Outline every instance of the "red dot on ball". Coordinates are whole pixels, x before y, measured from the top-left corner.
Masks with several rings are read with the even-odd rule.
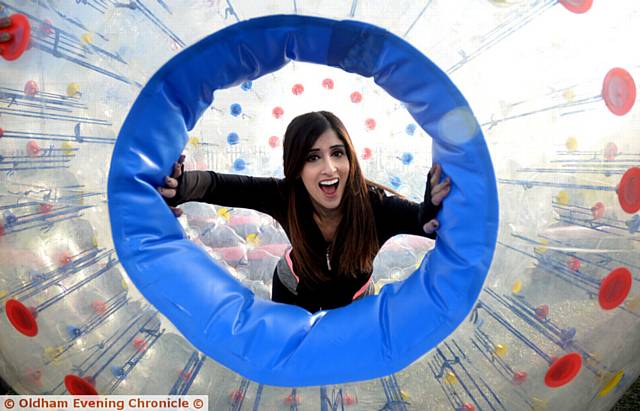
[[[322,84],[323,88],[330,90],[332,90],[334,87],[334,82],[332,79],[328,78],[327,78],[323,80]]]
[[[144,339],[140,338],[135,338],[133,341],[133,345],[138,352],[144,351],[147,345],[147,343]]]
[[[59,254],[57,259],[58,263],[60,266],[64,266],[72,262],[72,258],[70,254],[66,251]]]
[[[526,382],[527,377],[527,373],[523,371],[518,371],[514,373],[513,378],[513,383],[518,385],[523,383]]]
[[[542,320],[546,319],[549,313],[549,306],[545,304],[542,304],[535,309],[535,313],[538,318]]]
[[[369,118],[365,120],[365,125],[368,130],[373,130],[375,129],[377,124],[376,123],[375,119],[371,118]]]
[[[295,84],[292,88],[292,93],[295,95],[301,95],[304,91],[304,87],[302,84],[298,83],[299,84]]]
[[[359,92],[356,91],[352,93],[351,92],[350,99],[352,102],[353,103],[360,103],[362,100],[362,94]]]
[[[574,257],[570,257],[567,262],[568,268],[572,271],[577,271],[580,269],[581,265],[581,261],[578,259]]]
[[[39,206],[40,213],[41,213],[45,214],[50,212],[53,208],[53,204],[49,203],[44,203]]]
[[[268,143],[270,147],[275,148],[279,145],[280,140],[279,137],[275,136],[271,136],[268,140]]]
[[[26,146],[27,154],[28,152],[29,156],[34,157],[40,154],[40,147],[36,141],[29,141]]]
[[[92,308],[96,314],[103,314],[105,313],[107,309],[107,305],[105,301],[96,300],[91,304]]]
[[[25,83],[24,90],[25,95],[32,97],[36,95],[39,91],[39,88],[37,84],[34,80],[30,80]]]
[[[616,144],[612,142],[610,142],[605,146],[604,151],[604,156],[605,160],[610,161],[615,160],[615,159],[618,154],[618,149]]]
[[[283,116],[284,112],[283,108],[279,106],[277,106],[273,108],[272,113],[273,117],[274,117],[277,119],[281,118]]]
[[[43,34],[50,35],[54,33],[53,24],[51,20],[49,19],[45,19],[39,27],[39,29]]]
[[[238,390],[233,390],[229,395],[229,400],[233,402],[238,402],[243,399],[244,395],[242,391]]]
[[[594,219],[598,219],[603,217],[605,212],[605,207],[603,203],[601,202],[597,202],[591,209],[592,216]]]
[[[343,397],[344,404],[347,405],[353,405],[358,403],[357,397],[348,393],[345,393]]]

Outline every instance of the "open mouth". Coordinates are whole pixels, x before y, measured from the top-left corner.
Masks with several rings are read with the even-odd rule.
[[[339,179],[335,179],[322,181],[319,184],[320,189],[327,195],[330,196],[336,195],[338,187],[339,183]]]

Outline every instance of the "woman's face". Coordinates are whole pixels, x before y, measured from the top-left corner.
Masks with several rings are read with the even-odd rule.
[[[318,212],[336,210],[340,205],[350,170],[350,166],[345,145],[333,129],[329,129],[322,134],[318,138],[307,155],[304,166],[301,172],[301,178],[315,208]]]

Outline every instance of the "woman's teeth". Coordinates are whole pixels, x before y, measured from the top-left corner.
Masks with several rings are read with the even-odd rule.
[[[326,194],[331,195],[336,193],[339,181],[338,179],[333,179],[335,180],[329,180],[321,182],[319,184],[320,189]]]
[[[338,183],[338,179],[337,178],[332,180],[323,181],[319,183],[322,186],[331,186]]]

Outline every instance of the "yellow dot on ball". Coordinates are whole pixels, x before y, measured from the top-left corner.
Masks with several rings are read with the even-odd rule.
[[[66,141],[61,144],[61,148],[62,148],[64,154],[69,155],[71,155],[73,152],[73,144],[67,141]]]
[[[532,398],[533,405],[532,410],[535,411],[539,411],[546,410],[547,408],[548,399],[543,399],[535,397]]]
[[[521,292],[522,290],[522,281],[519,279],[514,282],[514,283],[511,290],[513,294],[517,294]]]
[[[44,357],[51,361],[56,365],[60,363],[61,362],[60,355],[64,353],[64,347],[62,346],[58,346],[54,347],[52,346],[48,346],[50,347],[45,347],[43,350]]]
[[[562,97],[568,102],[572,102],[575,98],[576,96],[575,91],[571,88],[569,88],[562,93]]]
[[[53,347],[45,347],[43,350],[43,357],[48,360],[50,361],[54,359],[55,355],[55,351]]]
[[[200,139],[197,137],[190,137],[188,143],[189,141],[189,144],[195,147],[197,147],[200,143]]]
[[[458,380],[457,379],[456,375],[451,371],[447,371],[444,378],[446,383],[451,385],[456,384]]]
[[[260,243],[260,239],[257,233],[251,233],[246,236],[246,240],[248,244],[254,246],[258,246]]]
[[[80,86],[78,83],[72,82],[67,87],[67,96],[69,97],[73,97],[80,93]]]
[[[85,44],[89,45],[93,43],[93,35],[90,33],[85,33],[81,36],[81,39]]]
[[[598,393],[598,397],[602,397],[605,396],[611,392],[619,383],[623,377],[624,375],[624,370],[621,370],[616,373],[609,380]]]
[[[502,357],[507,354],[508,350],[506,345],[501,344],[497,344],[494,349],[494,352],[498,357]]]
[[[547,252],[548,250],[549,249],[545,246],[548,245],[548,241],[549,240],[543,239],[539,241],[540,245],[536,247],[534,247],[534,251],[539,254],[543,254]]]
[[[506,0],[505,0],[490,0],[493,5],[495,6],[504,7],[512,5]]]
[[[640,307],[640,294],[628,299],[625,303],[626,308],[630,309],[630,310],[634,311]]]
[[[570,195],[565,191],[563,190],[559,192],[556,197],[556,202],[561,205],[568,205],[570,200]]]
[[[230,212],[231,210],[223,207],[217,210],[217,214],[218,216],[223,218],[228,221],[229,220],[231,216]]]
[[[401,388],[400,393],[402,400],[406,401],[410,400],[410,396],[408,392],[406,390],[402,389]]]

